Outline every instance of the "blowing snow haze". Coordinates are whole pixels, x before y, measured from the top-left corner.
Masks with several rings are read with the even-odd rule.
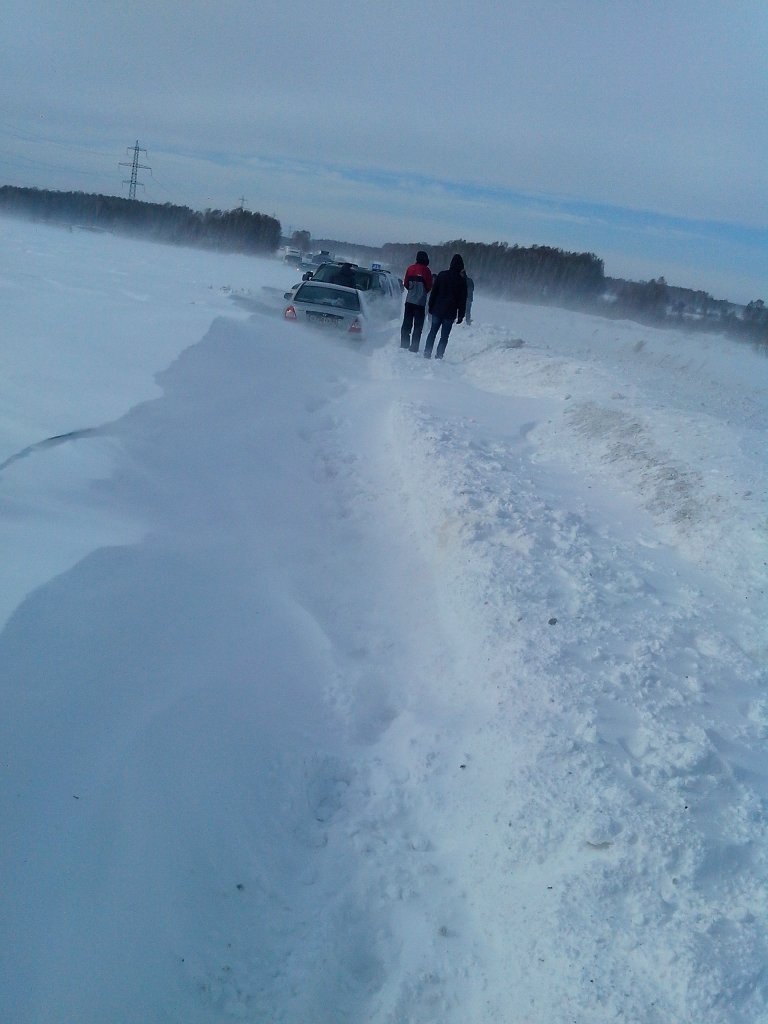
[[[0,694],[0,874],[3,890],[0,1020],[9,1024],[569,1024],[762,1024],[768,1017],[766,578],[768,358],[744,342],[475,296],[472,323],[455,326],[442,363],[400,351],[398,317],[356,342],[285,321],[282,298],[297,272],[278,261],[0,219]]]
[[[609,275],[644,280],[659,277],[741,303],[764,296],[768,254],[763,188],[768,172],[764,54],[768,45],[768,14],[763,3],[684,2],[663,8],[630,2],[549,3],[506,9],[483,1],[469,6],[434,2],[378,5],[232,1],[219,8],[202,1],[95,5],[79,0],[64,5],[8,0],[0,14],[0,80],[5,102],[1,128],[0,183],[126,195],[125,170],[117,165],[137,138],[147,151],[139,199],[229,210],[239,204],[279,217],[285,230],[308,229],[314,237],[340,237],[364,243],[458,238],[551,246],[599,254]]]

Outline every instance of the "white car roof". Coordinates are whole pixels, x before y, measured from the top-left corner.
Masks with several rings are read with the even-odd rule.
[[[350,292],[358,292],[356,288],[329,282],[315,281],[313,278],[306,281],[302,281],[300,287],[306,285],[326,289],[335,289]]]

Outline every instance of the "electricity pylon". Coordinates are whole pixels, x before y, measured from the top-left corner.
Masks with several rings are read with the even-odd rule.
[[[139,152],[147,153],[146,149],[140,148],[137,140],[133,148],[133,158],[131,163],[125,162],[120,162],[119,166],[131,166],[131,175],[130,179],[124,179],[122,184],[129,184],[129,199],[136,199],[136,188],[139,183],[143,189],[144,187],[143,183],[137,182],[137,173],[139,169],[146,169],[151,171],[151,167],[139,164]],[[131,147],[127,147],[127,151],[131,152]]]

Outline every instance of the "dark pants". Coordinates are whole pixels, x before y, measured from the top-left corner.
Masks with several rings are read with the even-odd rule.
[[[404,309],[404,316],[401,331],[401,347],[409,348],[413,351],[418,352],[422,332],[425,319],[425,306],[406,302]]]
[[[434,342],[439,330],[441,335],[435,355],[436,358],[442,359],[454,321],[453,317],[447,318],[440,318],[432,315],[431,319],[432,321],[430,330],[425,343],[425,350],[424,354],[426,358],[431,358]]]

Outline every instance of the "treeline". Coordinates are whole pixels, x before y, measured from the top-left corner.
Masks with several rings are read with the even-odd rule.
[[[646,321],[660,321],[671,320],[677,323],[681,321],[700,322],[715,321],[724,322],[736,319],[743,308],[729,301],[715,299],[708,292],[668,285],[663,276],[652,280],[639,282],[612,278],[606,279],[606,287],[603,299],[605,303],[614,304],[621,314]]]
[[[606,287],[597,311],[604,315],[636,320],[660,326],[681,327],[689,331],[722,332],[752,341],[761,347],[768,347],[768,313],[762,300],[755,300],[744,306],[725,300],[715,298],[705,291],[668,285],[664,277],[640,283],[618,279],[606,279]]]
[[[739,333],[747,336],[768,351],[768,309],[762,299],[752,301],[745,307],[741,316],[737,321],[735,329]]]
[[[147,237],[159,241],[250,254],[273,253],[280,245],[281,225],[274,217],[241,209],[195,211],[187,207],[170,204],[149,203],[120,197],[78,192],[65,192],[0,185],[0,212],[40,220]]]
[[[453,254],[460,253],[476,286],[506,298],[557,303],[567,299],[583,301],[600,295],[605,285],[604,262],[592,253],[574,253],[551,247],[537,245],[526,247],[499,242],[488,244],[459,239],[432,246],[421,243],[416,244],[386,243],[383,247],[384,259],[392,265],[405,268],[412,261],[417,250],[424,249],[430,253],[430,265],[434,271],[446,268]]]

